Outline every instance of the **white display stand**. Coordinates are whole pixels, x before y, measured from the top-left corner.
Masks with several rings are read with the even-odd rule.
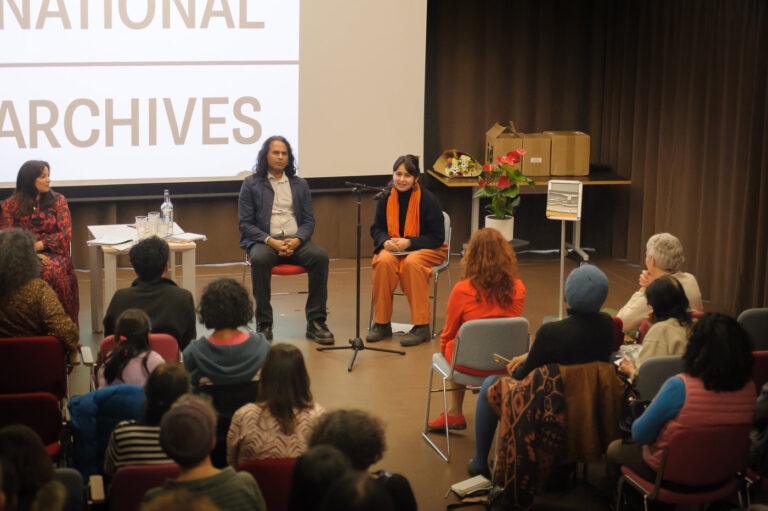
[[[582,182],[569,180],[549,180],[548,185],[546,215],[548,219],[561,221],[560,275],[558,314],[559,319],[563,319],[564,283],[565,240],[566,222],[574,222],[574,243],[576,243],[577,227],[580,223],[581,218],[582,198],[583,187]],[[587,255],[575,247],[586,262],[588,259]]]

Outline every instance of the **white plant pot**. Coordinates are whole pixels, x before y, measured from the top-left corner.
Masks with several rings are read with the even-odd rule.
[[[492,216],[485,216],[485,227],[495,229],[500,232],[505,239],[509,241],[512,241],[514,237],[514,217],[508,216],[503,219],[498,219]]]

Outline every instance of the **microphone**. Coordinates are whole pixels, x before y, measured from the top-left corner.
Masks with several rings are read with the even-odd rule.
[[[346,181],[343,185],[363,190],[379,192],[374,195],[374,199],[378,200],[382,198],[386,192],[387,188],[375,187],[360,183],[350,182]]]

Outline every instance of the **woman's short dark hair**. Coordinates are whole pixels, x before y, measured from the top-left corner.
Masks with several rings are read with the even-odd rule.
[[[38,191],[35,182],[43,173],[47,167],[50,173],[50,166],[47,161],[37,160],[29,160],[22,165],[18,172],[14,196],[19,204],[19,212],[21,216],[31,215],[37,199]],[[49,209],[54,203],[53,192],[51,190],[40,195],[40,210]]]
[[[183,364],[176,362],[160,364],[151,372],[145,384],[144,389],[146,397],[145,406],[145,424],[158,426],[163,415],[180,396],[190,392],[191,378]]]
[[[704,315],[695,323],[683,358],[684,372],[702,380],[706,389],[720,392],[740,390],[752,378],[754,362],[753,347],[748,333],[732,318],[723,314],[709,313]]]
[[[419,157],[411,154],[403,155],[398,157],[393,165],[393,172],[397,171],[397,170],[400,165],[404,165],[405,170],[411,175],[416,178],[420,177]]]
[[[268,352],[261,370],[261,376],[258,402],[265,403],[271,414],[279,423],[283,432],[287,434],[293,433],[295,425],[295,410],[313,407],[313,399],[310,388],[310,381],[303,357],[299,349],[290,344],[282,343],[273,346]]]
[[[2,486],[0,490],[5,496],[5,504],[7,509],[16,509],[16,504],[18,489],[16,477],[16,472],[15,468],[10,460],[4,456],[0,456],[0,483]]]
[[[143,280],[153,280],[162,276],[169,259],[169,247],[166,241],[156,236],[151,236],[140,241],[131,248],[129,252],[129,257],[132,265],[137,275]]]
[[[253,315],[253,303],[250,296],[243,286],[233,279],[229,278],[221,278],[212,282],[205,287],[197,309],[200,320],[206,327],[216,330],[227,328],[235,329],[248,323]]]
[[[356,470],[366,470],[373,464],[381,459],[386,448],[384,428],[381,420],[365,411],[352,409],[341,409],[324,414],[317,423],[310,438],[309,445],[313,446],[325,444],[334,446],[347,456]]]
[[[319,445],[309,449],[297,459],[293,473],[287,507],[288,511],[312,511],[316,509],[324,496],[335,481],[352,469],[349,459],[335,447],[328,445]]]
[[[295,158],[290,144],[286,138],[282,136],[276,135],[270,137],[265,140],[258,154],[253,170],[259,176],[264,177],[267,175],[269,167],[267,157],[272,142],[277,141],[281,142],[285,144],[288,152],[288,162],[283,172],[289,177],[293,177],[296,173]]]
[[[145,353],[142,363],[146,374],[150,374],[147,363],[151,350],[149,343],[149,335],[151,328],[150,319],[144,311],[136,308],[130,308],[121,313],[117,320],[114,333],[115,347],[106,357],[104,361],[104,377],[108,385],[116,379],[120,378],[124,369],[130,360],[139,355]]]
[[[0,232],[0,299],[8,296],[27,282],[39,276],[39,260],[34,248],[35,239],[31,233],[22,229],[9,229]]]
[[[337,480],[330,488],[322,500],[318,509],[322,511],[396,511],[392,498],[383,485],[368,474],[363,472],[349,472]]]
[[[54,478],[54,467],[46,451],[42,441],[35,431],[27,426],[19,424],[14,424],[0,428],[0,456],[4,457],[13,465],[16,476],[18,494],[34,492],[46,483]]]
[[[691,323],[691,315],[689,311],[689,301],[682,286],[678,280],[670,275],[663,275],[652,282],[646,289],[645,294],[647,302],[653,311],[652,316],[654,323],[666,320],[670,318],[676,318],[681,325],[687,325]]]

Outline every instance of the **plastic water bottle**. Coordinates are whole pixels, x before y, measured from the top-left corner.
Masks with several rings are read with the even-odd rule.
[[[170,199],[169,189],[164,190],[164,201],[161,206],[161,221],[160,236],[163,237],[173,234],[173,223],[174,221],[173,206]]]

